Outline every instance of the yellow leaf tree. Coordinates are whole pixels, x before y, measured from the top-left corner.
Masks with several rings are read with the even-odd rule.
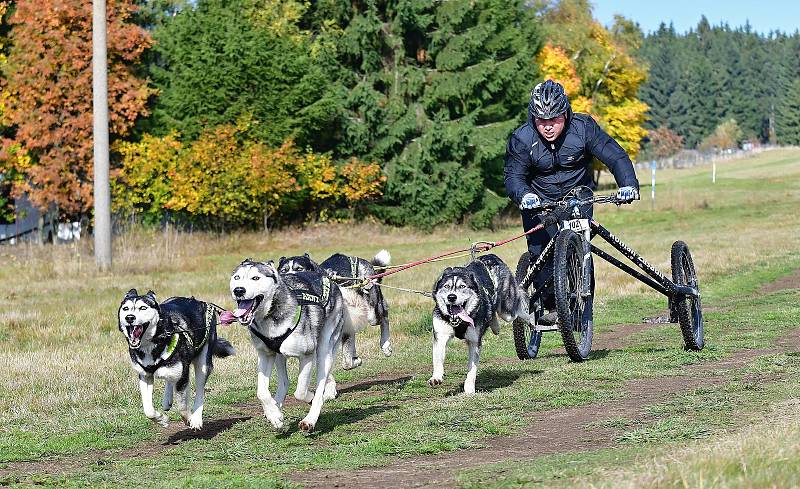
[[[637,96],[639,86],[646,80],[647,71],[645,66],[633,58],[632,53],[641,41],[641,33],[636,25],[618,15],[610,31],[593,19],[590,3],[586,0],[552,0],[545,3],[543,17],[548,42],[540,52],[537,61],[544,76],[563,83],[570,98],[574,111],[590,113],[611,136],[615,138],[634,160],[641,147],[641,141],[648,133],[643,127],[648,107]]]

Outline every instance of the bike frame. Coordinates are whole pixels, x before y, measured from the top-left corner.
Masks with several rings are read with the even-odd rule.
[[[675,297],[685,295],[700,299],[700,294],[697,288],[675,283],[654,267],[639,254],[598,222],[593,219],[584,218],[577,204],[570,211],[570,218],[559,220],[559,233],[565,230],[572,230],[582,235],[584,247],[583,272],[584,276],[582,295],[587,298],[591,293],[591,254],[593,253],[628,274],[667,297],[669,302],[670,322],[677,322],[677,316],[673,307],[673,301]],[[521,284],[526,291],[536,275],[542,271],[554,252],[555,237],[550,241],[529,270]],[[591,244],[590,240],[593,235],[598,235],[641,269],[645,274],[633,268],[601,249]],[[542,293],[541,289],[532,291],[531,300],[535,301]]]

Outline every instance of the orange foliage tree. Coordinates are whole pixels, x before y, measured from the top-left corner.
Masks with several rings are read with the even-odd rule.
[[[611,136],[615,138],[631,157],[635,159],[641,147],[641,141],[648,133],[643,127],[648,106],[638,99],[638,87],[645,81],[647,74],[646,67],[632,56],[638,48],[642,35],[637,26],[630,21],[619,16],[610,30],[605,28],[593,18],[591,6],[588,0],[546,0],[544,4],[543,19],[548,42],[540,52],[537,61],[544,76],[564,82],[574,110],[591,114]]]
[[[43,209],[55,203],[62,214],[74,217],[88,212],[92,205],[93,146],[92,127],[92,3],[85,0],[18,0],[11,18],[10,53],[5,67],[3,123],[11,128],[12,137],[4,142],[4,150],[17,146],[31,157],[27,168],[15,168],[13,158],[6,163],[22,173],[12,192],[17,196],[25,192],[35,204]],[[152,43],[149,34],[129,21],[136,7],[134,0],[107,0],[107,15],[109,121],[111,137],[125,136],[138,117],[147,114],[146,104],[151,92],[144,80],[137,78],[134,68],[142,53]]]

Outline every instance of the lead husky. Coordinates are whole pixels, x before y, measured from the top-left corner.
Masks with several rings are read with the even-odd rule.
[[[526,316],[526,294],[518,285],[507,265],[494,254],[480,256],[464,267],[447,267],[432,287],[435,304],[433,315],[433,375],[428,381],[431,386],[436,386],[442,383],[444,372],[444,362],[447,344],[454,337],[466,340],[469,349],[468,356],[468,371],[464,386],[464,393],[469,394],[475,393],[475,382],[482,341],[485,331],[490,328],[494,334],[499,334],[498,316],[509,323],[519,316]]]
[[[145,414],[148,418],[164,427],[168,425],[168,416],[154,409],[152,395],[154,377],[165,379],[166,383],[162,407],[167,412],[172,406],[174,389],[178,391],[180,414],[185,423],[195,430],[201,429],[203,424],[202,418],[205,384],[213,368],[212,355],[223,358],[236,353],[228,341],[216,335],[216,306],[192,298],[172,297],[159,304],[152,290],[144,295],[139,295],[136,289],[132,289],[123,297],[118,310],[118,327],[127,339],[132,368],[139,374],[139,384],[142,403]],[[191,413],[189,411],[189,365],[194,365],[196,395]]]
[[[363,363],[356,351],[356,334],[360,332],[368,325],[381,325],[381,350],[385,356],[390,356],[392,352],[388,316],[388,305],[379,286],[372,284],[357,286],[357,281],[336,277],[366,277],[376,273],[376,268],[384,268],[390,264],[391,256],[387,250],[380,250],[370,262],[362,258],[336,253],[318,265],[307,253],[301,256],[281,257],[278,269],[281,274],[294,273],[302,271],[313,271],[326,274],[334,279],[339,286],[347,309],[347,313],[342,335],[342,367],[347,370],[359,367]]]
[[[278,429],[283,427],[282,405],[289,386],[285,357],[297,357],[300,363],[297,386],[294,395],[297,399],[311,403],[310,411],[299,423],[300,430],[307,432],[313,431],[325,399],[335,397],[335,382],[331,374],[334,353],[342,333],[345,307],[338,286],[327,277],[315,272],[303,272],[280,276],[271,261],[264,263],[246,259],[233,270],[230,281],[230,291],[238,307],[231,315],[250,330],[252,343],[258,355],[258,372],[257,395],[261,402],[265,417]],[[273,365],[277,364],[278,384],[274,399],[269,391],[269,381]],[[317,383],[313,395],[309,389],[311,370],[315,360],[317,367]],[[226,314],[225,321],[231,319]]]

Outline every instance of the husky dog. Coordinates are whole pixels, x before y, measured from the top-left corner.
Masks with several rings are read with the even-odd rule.
[[[330,277],[339,285],[347,310],[342,336],[342,366],[346,371],[362,365],[362,359],[357,354],[355,336],[368,325],[381,325],[381,349],[386,357],[392,354],[388,317],[388,305],[379,286],[372,284],[358,286],[358,281],[339,278],[336,277],[365,277],[376,273],[375,267],[386,267],[390,262],[391,257],[388,251],[380,250],[370,262],[362,258],[336,253],[320,264],[313,261],[307,253],[301,256],[281,257],[278,269],[281,274],[311,271],[325,274]]]
[[[472,395],[475,391],[475,382],[482,340],[487,329],[491,329],[494,334],[499,334],[498,316],[507,322],[513,321],[517,316],[526,315],[526,294],[518,285],[507,265],[495,254],[488,254],[477,258],[465,267],[447,267],[436,281],[432,293],[435,303],[433,314],[433,375],[428,381],[431,386],[436,386],[442,383],[444,372],[444,362],[447,344],[453,336],[466,340],[468,347],[468,371],[464,386],[464,392]]]
[[[139,374],[139,386],[144,413],[151,420],[165,427],[168,423],[168,416],[154,409],[152,395],[154,377],[163,378],[166,382],[162,407],[166,413],[172,406],[174,389],[178,392],[180,414],[186,424],[198,431],[203,425],[202,415],[204,402],[205,384],[213,369],[212,356],[224,358],[235,353],[230,343],[216,334],[216,306],[192,298],[172,297],[159,304],[152,290],[144,295],[139,295],[136,289],[131,289],[121,301],[118,312],[118,325],[128,342],[132,368]],[[189,409],[189,367],[191,363],[194,367],[196,393],[191,413]]]
[[[286,364],[286,357],[297,357],[300,363],[297,386],[294,395],[299,400],[311,403],[310,411],[299,424],[300,431],[313,432],[324,401],[336,395],[335,382],[331,373],[334,354],[342,334],[345,306],[338,286],[320,273],[308,272],[280,275],[271,261],[264,263],[246,259],[235,268],[230,278],[230,291],[238,307],[225,321],[236,319],[248,328],[258,356],[257,395],[262,404],[265,417],[278,429],[283,427],[282,405],[289,386]],[[269,381],[273,365],[277,365],[277,387],[274,399],[269,390]],[[317,384],[313,393],[308,389],[315,360],[317,367]]]

